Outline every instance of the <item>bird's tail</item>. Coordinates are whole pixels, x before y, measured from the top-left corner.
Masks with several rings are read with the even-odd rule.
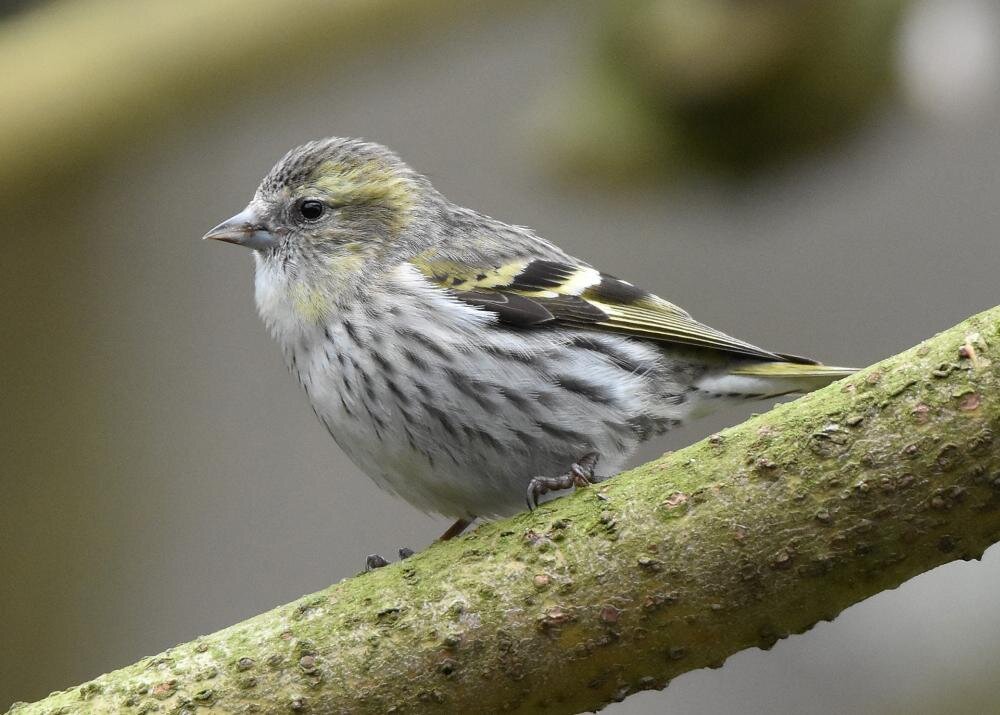
[[[759,395],[763,397],[773,397],[786,394],[810,392],[856,372],[855,368],[838,367],[812,363],[767,361],[746,363],[736,366],[728,372],[727,378],[743,383],[736,392]]]

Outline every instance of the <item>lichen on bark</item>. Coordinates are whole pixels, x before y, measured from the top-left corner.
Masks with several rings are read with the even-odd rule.
[[[949,560],[978,558],[1000,533],[1000,459],[996,437],[1000,422],[1000,308],[994,308],[856,375],[610,480],[508,520],[484,525],[461,539],[431,547],[403,562],[360,576],[32,704],[14,704],[14,715],[73,713],[196,713],[575,712],[599,708],[639,690],[661,688],[684,671],[721,665],[728,656],[747,647],[764,647],[836,615],[847,606]]]

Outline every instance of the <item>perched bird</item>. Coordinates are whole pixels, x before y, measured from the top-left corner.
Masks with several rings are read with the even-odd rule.
[[[421,509],[457,519],[442,539],[458,534],[475,518],[507,515],[534,505],[545,492],[591,482],[598,463],[604,476],[616,473],[638,444],[723,402],[811,391],[854,371],[761,349],[698,322],[679,307],[626,281],[604,274],[523,227],[510,225],[450,202],[386,147],[354,139],[330,138],[295,147],[272,168],[245,209],[204,236],[252,248],[255,265],[255,297],[259,313],[310,400],[313,410],[345,453],[379,485]]]

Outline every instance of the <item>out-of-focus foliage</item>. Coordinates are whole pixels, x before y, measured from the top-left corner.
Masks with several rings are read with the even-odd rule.
[[[173,0],[169,2],[133,2],[129,0],[62,0],[25,8],[0,21],[0,104],[0,195],[6,198],[52,187],[55,180],[76,177],[66,183],[77,183],[93,169],[90,162],[103,155],[117,153],[126,142],[146,143],[164,128],[200,114],[216,112],[240,100],[241,95],[291,85],[309,75],[309,62],[340,56],[345,63],[358,56],[391,52],[394,43],[426,33],[438,33],[456,19],[485,9],[458,0],[343,0],[301,0],[293,5],[262,0]],[[517,5],[488,3],[485,10]]]
[[[893,58],[905,0],[632,0],[607,4],[607,18],[602,27],[598,54],[579,82],[547,114],[548,139],[557,167],[569,173],[629,178],[637,173],[670,175],[693,168],[740,174],[810,151],[840,137],[859,124],[894,87]]]

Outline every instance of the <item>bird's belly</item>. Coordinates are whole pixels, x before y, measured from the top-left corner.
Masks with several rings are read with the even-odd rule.
[[[438,415],[415,407],[411,416],[425,428],[420,430],[399,414],[385,415],[377,425],[364,410],[362,415],[348,414],[337,400],[314,406],[321,419],[345,454],[380,487],[398,496],[423,511],[454,517],[487,517],[513,514],[525,508],[527,486],[533,476],[562,474],[588,450],[559,440],[523,441],[502,446],[489,443],[496,437],[482,437],[491,426],[472,415],[453,415],[454,433],[435,424]],[[599,470],[601,474],[613,474],[621,468],[626,453],[609,447]],[[502,410],[490,416],[498,424],[508,424],[524,416],[504,414]],[[586,436],[588,441],[605,446],[605,426]],[[444,403],[451,401],[441,393],[437,396]]]
[[[652,380],[650,370],[619,366],[608,359],[608,351],[579,347],[567,333],[549,334],[539,339],[500,334],[492,345],[450,348],[453,338],[415,344],[403,323],[395,333],[392,323],[371,327],[355,322],[348,327],[329,325],[324,339],[297,346],[285,355],[310,398],[314,411],[347,455],[378,484],[422,510],[455,517],[507,515],[525,509],[526,488],[532,477],[564,474],[577,459],[595,450],[600,456],[598,475],[615,474],[640,441],[672,421],[685,406],[660,402],[660,384]],[[637,363],[659,360],[657,352],[617,341],[614,347]]]

